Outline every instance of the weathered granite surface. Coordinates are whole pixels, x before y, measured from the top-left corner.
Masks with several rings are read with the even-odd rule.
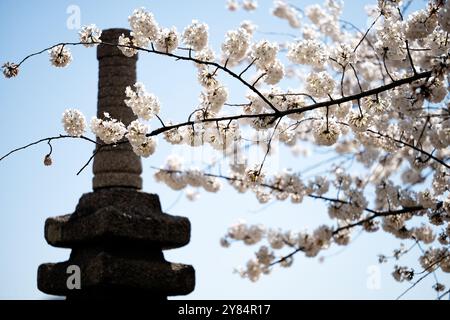
[[[45,236],[48,243],[56,247],[72,248],[87,243],[93,244],[110,243],[128,243],[132,245],[140,245],[157,246],[163,249],[170,249],[180,247],[189,243],[190,233],[190,223],[187,218],[169,215],[162,212],[158,196],[128,189],[104,189],[82,195],[76,210],[73,214],[56,217],[47,219],[45,225]]]
[[[98,298],[107,297],[103,292],[106,288],[110,291],[109,295],[126,299],[129,294],[133,295],[137,292],[142,297],[149,296],[163,299],[168,296],[188,294],[193,291],[195,284],[195,272],[193,266],[150,259],[139,254],[135,257],[111,254],[110,252],[99,249],[90,255],[76,255],[72,253],[71,257],[68,261],[59,263],[48,263],[40,265],[38,271],[38,288],[45,293],[62,296],[82,298],[85,291],[91,293],[88,298],[95,292],[99,293]],[[80,267],[81,273],[81,290],[69,289],[66,284],[68,276],[67,271],[69,265],[76,265]],[[81,252],[86,253],[86,249]]]

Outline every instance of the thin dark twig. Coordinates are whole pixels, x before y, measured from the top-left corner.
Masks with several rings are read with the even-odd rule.
[[[313,103],[317,103],[317,102],[314,98],[314,97],[309,94],[305,93],[294,93],[291,92],[287,93],[281,93],[273,94],[273,96],[305,96],[309,98]]]
[[[53,152],[53,148],[51,143],[51,139],[48,139],[47,143],[49,146],[49,154],[48,152],[47,156],[51,156],[52,152]]]
[[[262,73],[252,84],[253,88],[259,81],[259,80],[263,78],[266,74],[267,73]]]
[[[375,58],[376,58],[378,63],[377,64],[379,68],[382,79],[384,85],[385,83],[385,76],[383,72],[382,64],[378,54],[375,48],[367,36],[363,39],[365,39],[369,46],[372,50]],[[339,21],[346,25],[348,25],[352,28],[358,32],[362,35],[364,35],[364,32],[363,32],[357,27],[352,23],[348,21],[341,19],[339,19]]]
[[[419,136],[417,140],[416,147],[418,147],[420,143],[420,141],[426,129],[428,123],[430,119],[430,116],[427,116],[423,127]]]
[[[430,264],[429,266],[419,273],[417,274],[421,274],[425,273],[424,275],[417,280],[409,287],[396,298],[397,301],[424,279],[434,272],[433,271],[429,271],[430,269],[433,270],[434,266],[450,256],[450,254],[446,254],[448,255],[444,255],[439,259]]]
[[[414,74],[417,74],[417,71],[414,64],[411,54],[409,46],[409,41],[407,40],[405,40],[407,53],[408,58],[412,69]]]
[[[273,32],[257,31],[259,30],[255,31],[260,34],[267,35],[281,36],[285,36],[293,38],[297,38],[298,36],[295,35],[290,33],[280,32]]]
[[[84,136],[76,137],[71,136],[67,135],[61,135],[57,136],[44,138],[38,140],[21,147],[19,147],[10,151],[6,154],[1,157],[0,160],[1,161],[14,153],[25,149],[43,142],[47,142],[54,140],[62,139],[66,138],[79,139],[85,140],[91,142],[95,144],[99,144],[97,142],[91,139]]]
[[[381,12],[372,23],[365,33],[356,46],[353,51],[356,52],[356,51],[360,45],[364,40],[365,39],[372,28],[376,23],[381,16]]]
[[[407,54],[410,64],[414,74],[417,74],[417,71],[414,65],[410,50],[409,46],[409,42],[407,38],[405,41]],[[403,21],[404,20],[402,12],[398,6],[397,9],[401,20]]]
[[[280,117],[274,128],[269,140],[267,144],[267,149],[263,158],[263,160],[258,171],[258,176],[261,174],[264,164],[269,153],[271,149],[271,144],[276,132],[277,128],[280,123],[282,119]]]
[[[77,175],[79,175],[90,163],[95,157],[98,153],[105,145],[101,145],[96,148],[91,156],[85,164],[80,169],[76,174]]]
[[[411,144],[405,141],[397,139],[392,137],[370,129],[366,130],[371,133],[376,134],[382,137],[390,139],[395,142],[401,144],[421,153],[425,155],[444,166],[450,169],[450,165],[444,162],[444,160],[435,157],[430,153]]]
[[[449,294],[449,298],[450,296],[450,289],[447,290],[447,291],[443,293],[439,296],[438,295],[437,300],[441,300],[445,295]]]
[[[387,74],[393,83],[394,81],[395,83],[395,80],[391,75],[389,72],[389,71],[386,64],[386,56],[387,52],[385,51],[383,55],[383,63],[385,70]]]
[[[253,59],[249,65],[239,74],[239,78],[240,77],[254,64],[257,59],[256,57],[255,59]]]
[[[341,93],[341,97],[344,97],[344,79],[346,70],[346,66],[342,66],[342,74],[340,82],[341,88],[340,87]]]
[[[350,64],[351,67],[354,73],[356,80],[357,78],[357,83],[359,87],[361,93],[362,91],[363,93],[363,89],[360,82],[357,72],[354,66],[352,65],[354,64]]]
[[[230,106],[241,107],[250,106],[251,104],[252,103],[248,103],[234,104],[226,103],[223,105]]]

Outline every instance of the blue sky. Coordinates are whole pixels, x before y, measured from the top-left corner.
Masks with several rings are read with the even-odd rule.
[[[186,298],[197,299],[314,299],[319,298],[392,299],[408,286],[395,283],[390,274],[393,265],[378,265],[376,254],[388,253],[400,243],[392,237],[381,233],[361,235],[346,249],[333,247],[324,253],[325,261],[297,256],[294,265],[289,269],[275,269],[272,274],[253,284],[232,273],[234,266],[243,264],[251,257],[256,248],[237,245],[225,250],[219,246],[219,238],[225,233],[228,226],[243,218],[250,223],[259,223],[282,228],[302,229],[308,226],[313,227],[328,220],[324,203],[307,199],[302,205],[292,205],[287,202],[260,206],[252,194],[241,195],[227,187],[218,194],[202,193],[198,202],[191,202],[177,192],[153,181],[151,166],[159,166],[174,150],[161,141],[157,153],[144,161],[144,191],[158,193],[164,209],[173,214],[186,216],[191,220],[192,232],[191,243],[186,247],[166,252],[165,257],[171,261],[191,264],[196,268],[197,279],[196,290]],[[91,166],[79,176],[74,175],[91,154],[92,145],[84,142],[67,140],[54,143],[53,166],[44,168],[42,161],[49,148],[44,144],[20,152],[0,163],[0,299],[43,299],[47,297],[36,289],[36,271],[39,263],[64,261],[68,256],[70,251],[51,247],[46,244],[43,234],[44,220],[49,217],[73,212],[80,195],[91,190]],[[271,1],[261,0],[259,11],[252,13],[241,11],[232,14],[225,10],[225,0],[163,1],[49,1],[2,0],[0,4],[0,38],[3,44],[0,48],[0,62],[17,61],[26,55],[61,41],[77,41],[77,30],[67,28],[67,8],[71,5],[79,6],[81,14],[81,24],[96,23],[100,28],[127,27],[127,16],[136,8],[143,6],[152,11],[160,24],[167,27],[174,25],[181,31],[193,18],[210,24],[210,42],[217,52],[226,31],[237,27],[242,20],[249,19],[260,25],[260,31],[292,32],[285,23],[269,15]],[[74,61],[68,68],[60,70],[50,66],[47,55],[36,56],[24,65],[18,78],[10,80],[0,78],[0,134],[3,138],[0,144],[0,154],[37,139],[62,133],[60,118],[65,108],[79,108],[90,118],[95,113],[97,89],[97,65],[95,50],[78,47],[72,50]],[[138,64],[138,79],[160,98],[162,105],[161,115],[164,119],[181,120],[186,118],[196,104],[200,90],[192,64],[149,55],[141,55]],[[367,24],[363,9],[365,1],[346,1],[344,17],[362,28]],[[406,298],[434,298],[432,277],[428,277]],[[324,155],[305,159],[286,156],[281,159],[282,165],[304,168],[322,159]],[[245,91],[235,83],[230,82],[231,102],[242,103]],[[380,287],[377,291],[368,288],[367,283],[373,270],[380,273]],[[315,1],[294,1],[300,8]],[[404,261],[413,263],[417,252]]]

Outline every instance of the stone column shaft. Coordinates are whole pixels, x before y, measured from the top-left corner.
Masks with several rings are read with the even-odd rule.
[[[136,79],[136,69],[137,55],[130,58],[123,55],[120,50],[116,47],[105,45],[99,45],[97,49],[97,58],[99,63],[98,99],[97,112],[97,117],[103,119],[106,112],[113,118],[122,121],[126,126],[136,118],[131,109],[124,103],[126,86],[134,86]],[[142,166],[140,158],[132,152],[131,144],[127,143],[112,147],[103,147],[97,154],[94,159],[93,170],[94,174],[93,183],[93,189],[96,190],[102,188],[123,187],[137,189],[142,189],[142,179],[140,176],[142,172]],[[129,31],[125,29],[109,29],[102,32],[101,41],[108,43],[116,43],[121,34],[129,35]]]

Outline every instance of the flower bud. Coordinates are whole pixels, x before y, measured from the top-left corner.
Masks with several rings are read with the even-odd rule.
[[[51,154],[47,154],[44,159],[44,165],[47,166],[51,166],[52,164],[52,159],[50,155]]]

